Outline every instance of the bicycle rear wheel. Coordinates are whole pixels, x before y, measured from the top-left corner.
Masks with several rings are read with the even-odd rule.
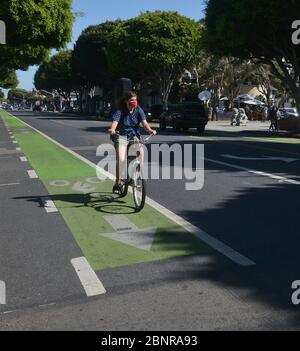
[[[139,166],[134,172],[132,181],[133,181],[132,185],[133,189],[133,195],[135,206],[137,211],[141,211],[144,207],[146,198],[146,183],[145,179],[143,179],[141,171]]]

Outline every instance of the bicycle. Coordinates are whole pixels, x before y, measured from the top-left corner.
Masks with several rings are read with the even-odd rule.
[[[126,159],[127,157],[126,179],[121,179],[119,188],[120,190],[119,195],[121,199],[127,195],[129,186],[132,186],[132,190],[135,207],[137,212],[140,212],[144,207],[146,199],[146,181],[143,177],[141,163],[139,157],[141,152],[137,151],[135,155],[129,155],[128,151],[131,146],[135,144],[138,150],[140,147],[149,141],[155,134],[152,134],[145,139],[137,138],[129,141],[127,146]],[[113,138],[119,137],[118,132],[110,138],[113,142],[115,139]]]

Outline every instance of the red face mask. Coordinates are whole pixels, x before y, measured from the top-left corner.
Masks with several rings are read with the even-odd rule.
[[[135,108],[137,107],[138,103],[137,101],[130,101],[129,103],[129,107],[134,109]]]

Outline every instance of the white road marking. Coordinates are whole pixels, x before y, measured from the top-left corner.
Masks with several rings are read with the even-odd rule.
[[[38,176],[34,170],[28,170],[27,172],[30,178],[33,179],[34,179],[38,178]]]
[[[281,176],[276,175],[269,173],[258,171],[244,167],[220,161],[207,158],[205,158],[205,160],[210,162],[225,166],[236,169],[246,171],[246,172],[261,176],[270,178],[276,180],[285,182],[296,185],[300,185],[300,182],[295,180],[291,179]]]
[[[4,281],[0,280],[0,305],[5,305],[6,303],[6,283]]]
[[[76,182],[72,188],[74,190],[81,193],[86,194],[90,193],[96,190],[97,189],[93,187],[89,184],[81,182]]]
[[[21,151],[21,149],[22,148],[18,147],[17,146],[16,151]]]
[[[97,147],[93,146],[73,146],[75,147],[70,147],[71,150],[76,151],[94,151],[96,152]]]
[[[25,156],[21,156],[23,157],[20,157],[21,162],[27,162],[28,161],[26,157]]]
[[[168,218],[179,225],[186,229],[186,230],[206,243],[234,262],[242,266],[250,266],[255,265],[255,262],[242,255],[220,241],[211,236],[205,232],[163,206],[148,197],[146,199],[146,203],[163,214]],[[115,176],[101,168],[97,165],[80,155],[61,144],[50,137],[44,133],[33,127],[28,124],[17,117],[14,117],[53,143],[74,156],[88,165],[99,171],[109,179],[115,180]],[[128,190],[132,193],[132,188]]]
[[[14,140],[13,142],[12,140],[13,144],[17,144],[17,141]]]
[[[50,183],[48,183],[52,186],[59,187],[65,187],[71,184],[68,180],[56,180],[54,181],[50,181]]]
[[[103,294],[107,293],[103,285],[90,265],[85,257],[80,257],[71,260],[71,264],[72,264],[81,282],[86,293],[89,297]]]
[[[150,251],[153,243],[157,228],[146,228],[140,229],[133,223],[124,215],[114,215],[103,217],[116,231],[115,233],[102,233],[99,235],[112,240],[118,241],[145,251]]]
[[[6,184],[0,184],[0,187],[3,187],[16,185],[20,185],[20,183],[8,183]]]
[[[256,161],[281,161],[285,162],[290,163],[297,161],[299,161],[300,159],[298,158],[279,157],[268,156],[254,157],[244,157],[231,155],[227,154],[223,154],[222,157],[229,158],[237,160]]]
[[[51,213],[58,212],[58,210],[55,205],[54,203],[49,196],[45,197],[41,197],[41,201],[47,213]]]

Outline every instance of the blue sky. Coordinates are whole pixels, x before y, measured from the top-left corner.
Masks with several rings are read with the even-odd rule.
[[[73,29],[73,38],[72,42],[68,44],[68,48],[73,48],[73,45],[83,29],[92,24],[98,24],[109,20],[122,19],[126,19],[137,16],[141,13],[139,12],[160,10],[165,11],[176,11],[181,14],[190,18],[197,20],[203,17],[204,0],[122,0],[110,0],[106,1],[102,0],[73,0],[73,12],[83,12],[85,16],[76,18]],[[20,82],[19,87],[24,89],[31,90],[33,87],[33,78],[37,67],[31,67],[27,72],[18,71],[18,77]]]

